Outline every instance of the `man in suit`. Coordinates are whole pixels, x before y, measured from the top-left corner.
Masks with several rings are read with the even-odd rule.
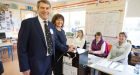
[[[63,52],[68,52],[66,51],[72,52],[74,50],[72,46],[65,46],[58,42],[55,33],[55,29],[54,25],[50,22],[48,21],[48,17],[50,13],[51,7],[51,5],[49,1],[47,0],[39,0],[37,4],[38,16],[36,17],[27,19],[22,21],[21,26],[18,37],[18,54],[20,70],[25,75],[51,75],[51,63],[52,56],[55,52],[55,44],[63,50]]]

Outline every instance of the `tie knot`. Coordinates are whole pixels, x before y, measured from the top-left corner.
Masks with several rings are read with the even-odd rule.
[[[47,24],[47,21],[42,21],[46,24]]]

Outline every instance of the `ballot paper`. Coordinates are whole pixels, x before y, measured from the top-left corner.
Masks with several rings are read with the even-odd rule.
[[[115,68],[114,67],[115,70],[120,71],[120,72],[124,70],[124,65],[120,64]]]
[[[91,54],[88,54],[88,62],[91,62],[95,64],[96,63],[101,60],[103,59],[101,58]]]
[[[77,48],[78,55],[79,54],[84,53],[86,50],[85,49]]]
[[[108,61],[107,59],[104,59],[100,60],[98,63],[97,61],[97,65],[108,68],[112,63],[112,61]]]
[[[113,69],[117,67],[120,63],[116,62],[112,62],[109,67],[109,68]]]

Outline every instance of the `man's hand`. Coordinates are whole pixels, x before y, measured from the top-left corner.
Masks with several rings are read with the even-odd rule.
[[[76,49],[77,48],[72,45],[69,45],[68,53],[69,52],[74,52]]]
[[[30,70],[26,70],[28,71],[24,71],[23,74],[24,75],[30,75]]]

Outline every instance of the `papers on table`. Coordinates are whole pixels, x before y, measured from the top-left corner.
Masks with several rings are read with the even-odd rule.
[[[88,59],[89,57],[88,63],[88,67],[92,67],[90,68],[94,69],[104,72],[108,74],[115,75],[128,75],[126,74],[130,75],[133,75],[133,72],[134,66],[132,66],[124,64],[117,62],[110,61],[104,58],[101,58],[91,54],[88,54]]]
[[[114,69],[118,71],[123,71],[124,69],[124,65],[120,64]]]
[[[123,71],[124,69],[124,65],[122,65],[122,64],[117,62],[109,61],[106,59],[102,59],[102,60],[96,63],[96,65],[97,65],[108,68],[119,71]]]
[[[117,66],[120,64],[116,62],[112,62],[112,64],[108,67],[112,69],[113,69],[117,67]]]
[[[92,67],[96,66],[97,67],[98,66],[105,67],[105,68],[114,70],[118,71],[122,72],[120,71],[124,71],[124,66],[126,65],[120,64],[122,63],[110,61],[104,58],[102,58],[89,54],[88,55],[88,59],[89,57],[88,62],[88,66]]]
[[[88,54],[88,62],[96,63],[101,60],[103,60],[101,58],[93,55],[92,54]]]
[[[97,63],[97,65],[105,67],[109,67],[112,63],[112,61],[107,61],[107,59],[103,59]]]

